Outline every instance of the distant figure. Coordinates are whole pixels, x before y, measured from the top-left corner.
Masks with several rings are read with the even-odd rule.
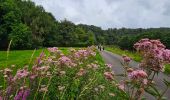
[[[100,49],[100,46],[98,44],[98,49]]]
[[[102,50],[101,46],[99,47],[100,51]]]
[[[105,49],[103,45],[103,51]]]

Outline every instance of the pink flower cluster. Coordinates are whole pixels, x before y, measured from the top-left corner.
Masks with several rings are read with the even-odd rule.
[[[148,51],[152,50],[159,49],[161,50],[165,48],[165,46],[158,40],[150,40],[147,38],[143,39],[142,39],[138,42],[134,44],[134,48],[135,48],[140,51]]]
[[[115,75],[111,72],[104,72],[104,74],[105,78],[109,80],[113,80],[114,79],[113,75]]]
[[[120,81],[119,85],[118,83],[117,85],[120,90],[124,91],[125,89],[125,82],[124,81]]]
[[[165,49],[162,54],[163,58],[163,59],[166,63],[170,63],[170,50],[169,49]]]
[[[51,47],[53,48],[48,48],[48,51],[53,53],[57,51],[59,49],[56,47]]]
[[[27,100],[27,96],[28,97],[30,93],[30,89],[20,89],[20,90],[14,98],[14,100]]]
[[[79,76],[83,76],[86,72],[86,70],[82,68],[80,68],[79,72],[76,74]]]
[[[142,70],[135,70],[131,72],[127,75],[132,79],[140,79],[147,78],[147,76],[148,76],[146,72]]]
[[[74,64],[71,59],[66,56],[63,56],[59,58],[58,61],[59,66],[60,65],[73,66]]]
[[[76,52],[75,53],[75,57],[78,58],[83,58],[87,59],[88,56],[95,56],[96,54],[96,53],[88,49],[86,50],[79,50]]]
[[[122,57],[124,62],[129,63],[131,60],[131,58],[127,56],[124,56]]]
[[[138,42],[135,45],[134,43],[134,48],[140,52],[144,58],[144,59],[141,64],[141,67],[145,68],[145,67],[149,66],[150,68],[151,69],[155,71],[161,71],[163,68],[163,64],[166,63],[170,63],[170,50],[164,48],[166,47],[158,40],[150,40],[146,38],[147,39],[143,39]]]
[[[98,69],[99,65],[94,63],[89,64],[87,66],[88,68],[92,68],[94,70]]]
[[[21,69],[23,70],[18,70],[15,76],[14,75],[14,80],[15,80],[27,77],[29,74],[29,72],[25,69]]]

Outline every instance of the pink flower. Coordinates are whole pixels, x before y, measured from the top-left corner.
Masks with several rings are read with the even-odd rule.
[[[105,64],[108,68],[112,68],[112,64]]]
[[[147,85],[148,81],[147,79],[143,79],[143,84]]]
[[[29,73],[26,69],[21,69],[23,70],[18,70],[14,78],[14,80],[15,80],[27,77]]]
[[[164,61],[170,63],[170,50],[166,49],[163,51],[163,55],[162,53]]]
[[[167,48],[159,41],[161,40],[155,40],[143,39],[141,40],[135,44],[134,43],[134,48],[139,51],[140,51],[141,55],[142,53],[143,58],[144,58],[140,67],[141,67],[147,70],[148,69],[154,71],[162,71],[163,67],[164,69],[163,65],[166,63],[170,63],[170,50],[164,48]]]
[[[113,74],[112,72],[104,72],[104,74],[105,78],[109,80],[113,80],[114,79]]]
[[[67,56],[63,56],[59,58],[58,61],[59,64],[62,65],[70,66],[73,65],[73,64],[70,58],[66,57]]]
[[[131,58],[127,56],[123,56],[123,58],[124,62],[129,63],[131,60]]]
[[[82,67],[77,74],[79,76],[83,76],[86,72]]]
[[[125,90],[125,86],[124,81],[121,81],[119,85],[118,83],[118,88],[123,91]]]
[[[3,99],[0,95],[0,100],[4,100]]]
[[[132,79],[135,79],[146,78],[147,76],[146,72],[145,72],[142,70],[135,70],[131,72],[127,75]]]
[[[42,59],[44,56],[45,55],[44,52],[41,52],[40,56],[38,57],[37,58],[37,64],[41,64],[42,63]]]
[[[4,75],[6,75],[7,73],[7,75],[11,73],[13,71],[11,69],[7,68],[5,68],[4,71]]]
[[[35,74],[31,75],[30,76],[31,81],[32,80],[36,78],[38,76]]]
[[[14,100],[27,100],[27,96],[28,97],[30,93],[30,89],[25,89],[27,90],[21,89],[14,98]]]
[[[53,53],[57,51],[59,49],[56,47],[51,47],[53,48],[48,48],[48,51]]]

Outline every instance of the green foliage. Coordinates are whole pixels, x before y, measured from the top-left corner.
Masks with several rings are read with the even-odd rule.
[[[13,49],[20,49],[37,48],[59,46],[78,46],[76,47],[85,46],[89,46],[94,44],[99,45],[97,44],[108,45],[116,45],[120,47],[122,49],[133,50],[133,44],[142,38],[159,39],[168,47],[166,48],[170,48],[170,28],[157,28],[141,29],[143,28],[134,29],[122,28],[118,29],[114,28],[110,28],[106,30],[102,30],[101,27],[93,26],[95,25],[90,25],[80,24],[76,25],[70,21],[66,20],[66,19],[62,21],[57,21],[54,16],[50,13],[45,11],[45,10],[42,6],[38,6],[33,2],[29,0],[1,0],[0,3],[0,43],[4,43],[0,45],[0,49],[7,49],[11,37],[15,38],[13,45]],[[25,38],[26,36],[26,41],[24,41],[29,43],[25,43],[24,42],[19,40],[24,40]],[[31,36],[30,40],[27,38]],[[24,45],[20,45],[22,42],[23,44]],[[20,35],[24,35],[25,36],[20,36]]]
[[[12,40],[12,44],[11,47],[15,49],[22,49],[23,48],[30,49],[32,45],[32,35],[30,30],[29,27],[28,27],[24,24],[16,24],[16,25],[12,27],[12,30],[10,36],[9,34],[9,39]]]
[[[113,53],[115,53],[123,56],[124,55],[128,56],[129,57],[138,62],[139,62],[143,59],[142,58],[137,52],[132,52],[127,50],[123,50],[116,46],[107,46],[106,49],[107,50]]]

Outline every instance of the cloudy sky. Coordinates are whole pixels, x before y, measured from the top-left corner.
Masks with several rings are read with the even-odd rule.
[[[44,7],[46,11],[50,12],[54,15],[57,20],[62,20],[65,18],[77,24],[81,23],[90,25],[94,25],[99,26],[105,29],[108,28],[118,28],[123,27],[132,28],[136,28],[143,27],[141,28],[160,27],[170,27],[170,0],[31,0],[34,1],[37,5],[41,5]]]

